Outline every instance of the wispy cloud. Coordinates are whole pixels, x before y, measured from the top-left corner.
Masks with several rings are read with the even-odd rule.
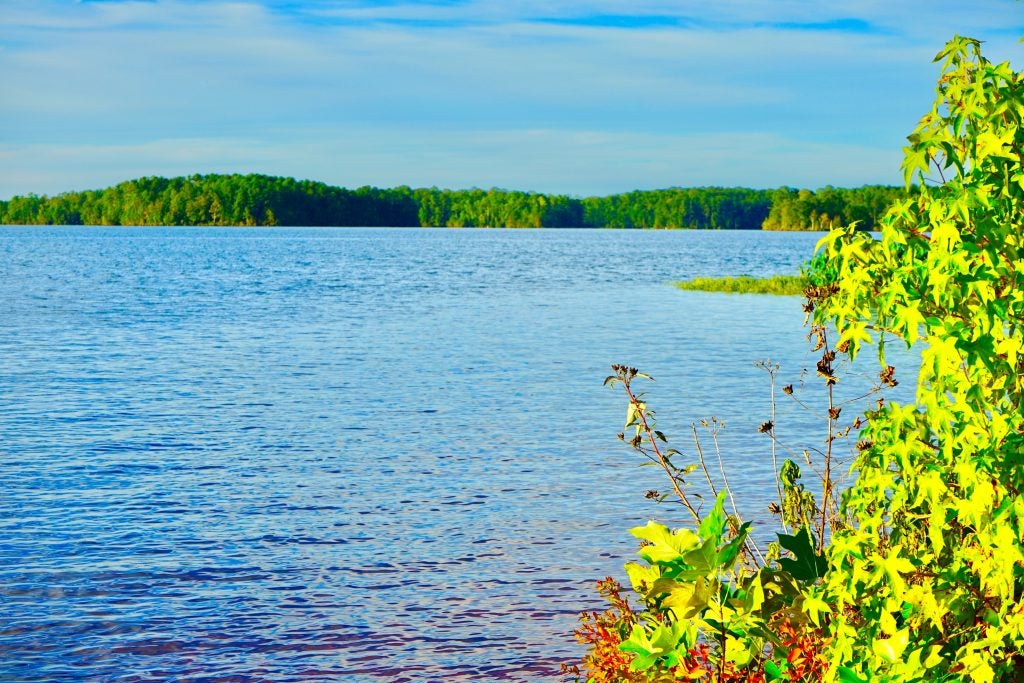
[[[985,49],[996,59],[1020,56],[1012,24],[1024,35],[1024,9],[1011,0],[979,0],[967,8],[947,0],[890,3],[879,0],[670,2],[666,0],[595,0],[585,6],[541,0],[471,0],[444,2],[325,0],[320,2],[232,1],[6,0],[0,16],[0,69],[4,73],[0,133],[6,167],[0,175],[0,197],[26,191],[53,192],[146,174],[249,170],[307,177],[347,184],[501,185],[577,192],[687,183],[775,185],[895,181],[902,138],[931,102],[936,71],[929,59],[954,32],[973,34],[989,41]]]
[[[781,185],[820,186],[819,168],[830,167],[829,183],[853,186],[875,181],[878,165],[898,166],[899,150],[841,144],[813,143],[771,134],[656,135],[640,133],[553,129],[519,129],[434,132],[426,141],[414,131],[387,127],[370,128],[307,130],[279,136],[288,143],[251,138],[162,139],[138,144],[0,146],[0,184],[44,182],[54,175],[62,190],[94,189],[132,177],[151,175],[175,176],[196,173],[262,173],[329,180],[351,187],[369,184],[383,186],[499,187],[581,195],[612,193],[639,188],[712,185],[770,187]],[[76,169],[85,164],[91,168],[90,182],[83,182]],[[624,174],[630,178],[628,186],[621,183]]]

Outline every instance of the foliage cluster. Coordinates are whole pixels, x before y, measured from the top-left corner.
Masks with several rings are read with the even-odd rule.
[[[27,195],[0,202],[0,224],[160,225],[421,226],[476,227],[602,227],[635,228],[760,229],[781,201],[787,205],[797,196],[819,196],[813,192],[784,189],[772,191],[731,188],[675,188],[587,198],[494,189],[456,190],[364,187],[350,190],[312,181],[252,174],[248,175],[197,175],[169,179],[152,176],[129,181],[101,190],[63,193],[52,197]],[[827,190],[841,198],[828,209],[860,218],[864,227],[872,228],[874,214],[856,207],[878,204],[878,197],[900,192],[892,188],[867,187],[853,190]],[[788,212],[783,229],[818,229],[823,225],[818,212]]]
[[[893,202],[912,196],[916,190],[912,187],[908,190],[890,186],[871,185],[854,189],[838,188],[827,186],[814,192],[806,189],[781,188],[772,195],[771,209],[762,226],[766,230],[809,230],[826,231],[856,222],[862,229],[876,230],[881,218]]]
[[[132,225],[299,225],[322,226],[342,224],[375,226],[415,224],[417,213],[416,202],[406,194],[366,187],[352,191],[316,182],[257,175],[195,175],[175,178],[147,177],[124,182],[103,190],[64,193],[51,198],[34,196],[16,197],[0,205],[0,220],[5,223],[32,224]]]
[[[806,310],[813,318],[810,338],[821,355],[816,370],[827,389],[827,438],[808,463],[818,475],[819,491],[807,489],[794,462],[776,462],[774,416],[760,427],[772,440],[778,502],[771,505],[783,528],[776,543],[763,553],[749,542],[747,525],[724,507],[732,492],[723,476],[715,487],[694,428],[697,462],[682,466],[634,382],[644,375],[619,365],[608,382],[622,386],[629,400],[624,440],[669,477],[671,493],[649,492],[649,498],[677,500],[697,531],[652,523],[631,532],[641,539],[640,562],[626,565],[637,606],[615,591],[611,609],[590,619],[576,634],[590,648],[578,673],[590,680],[673,681],[1010,682],[1024,680],[1024,283],[1024,74],[983,58],[978,41],[956,36],[936,58],[943,65],[935,105],[910,136],[904,163],[907,183],[917,180],[920,190],[895,203],[881,221],[880,239],[844,226],[824,237],[808,277]],[[877,387],[894,386],[894,368],[886,363],[886,340],[922,347],[915,403],[905,405],[880,398],[862,415],[841,424],[839,363],[853,361],[868,343],[876,345],[881,368]],[[852,485],[840,495],[832,474],[842,444],[850,444]],[[703,474],[715,505],[704,515],[690,477]],[[765,362],[774,387],[778,367]],[[630,660],[612,659],[612,648]]]
[[[826,594],[833,606],[831,661],[854,678],[905,680],[1021,680],[1024,674],[1024,410],[1024,78],[1007,63],[993,65],[982,56],[978,41],[957,37],[937,56],[943,67],[936,104],[910,136],[904,166],[907,179],[923,181],[919,197],[897,203],[882,222],[880,241],[838,229],[824,241],[828,260],[838,271],[838,290],[822,304],[820,318],[836,325],[842,347],[853,358],[863,343],[886,334],[923,347],[915,406],[890,404],[868,416],[863,449],[855,464],[859,476],[843,503],[853,523],[833,538]]]
[[[603,197],[592,197],[582,200],[585,224],[596,227],[639,228],[760,229],[770,210],[774,192],[741,188],[726,188],[704,187],[700,188],[677,188],[649,191],[637,191]]]

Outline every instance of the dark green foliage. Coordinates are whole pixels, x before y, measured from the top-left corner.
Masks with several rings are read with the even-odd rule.
[[[409,188],[386,190],[368,187],[351,190],[329,186],[323,183],[260,175],[196,175],[171,179],[148,177],[124,182],[104,190],[66,193],[51,197],[16,197],[0,206],[0,222],[26,224],[147,225],[206,225],[405,226],[418,225],[417,205]]]
[[[597,227],[634,228],[756,229],[760,229],[770,210],[772,192],[742,188],[712,188],[677,188],[649,191],[638,191],[605,197],[592,197],[582,200],[585,224]]]
[[[791,553],[792,557],[781,557],[778,561],[780,568],[798,581],[813,582],[820,578],[824,577],[827,570],[827,562],[823,554],[815,552],[813,540],[807,526],[802,526],[796,535],[777,534],[781,548]]]
[[[50,197],[27,194],[0,203],[0,223],[21,224],[152,225],[429,226],[448,227],[579,227],[738,229],[826,229],[835,222],[860,221],[860,228],[873,228],[875,218],[901,190],[871,186],[854,190],[827,188],[816,192],[785,189],[773,191],[738,188],[674,188],[586,198],[497,189],[459,190],[361,187],[353,191],[312,181],[252,174],[248,175],[198,175],[174,178],[147,177],[124,182],[103,190],[65,193]]]
[[[907,196],[907,191],[902,188],[887,186],[870,185],[852,189],[837,188],[828,185],[815,192],[805,189],[782,188],[772,193],[771,209],[763,223],[763,230],[811,230],[826,231],[853,223],[861,230],[875,230],[879,220],[892,203]]]
[[[436,227],[584,227],[581,201],[567,196],[497,189],[484,190],[476,189],[454,191],[431,188],[414,190],[412,194],[418,206],[418,225]]]

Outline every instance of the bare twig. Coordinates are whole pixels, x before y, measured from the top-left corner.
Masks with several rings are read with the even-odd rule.
[[[681,487],[674,469],[665,454],[663,454],[657,443],[659,436],[648,422],[646,406],[633,392],[630,385],[631,380],[639,374],[634,368],[625,368],[621,366],[613,366],[617,373],[636,415],[640,427],[646,436],[657,463],[667,474],[676,495],[698,524],[702,521],[700,516]]]

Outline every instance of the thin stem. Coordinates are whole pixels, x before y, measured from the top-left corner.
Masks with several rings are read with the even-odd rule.
[[[740,517],[731,486],[729,483],[724,465],[724,462],[717,437],[718,428],[711,430],[712,438],[721,474],[723,478],[724,485],[727,492],[736,518]]]
[[[717,498],[717,489],[711,477],[707,468],[705,459],[697,430],[695,424],[691,424],[695,445],[698,456],[698,460],[703,471],[713,496]]]
[[[725,488],[728,494],[732,506],[735,519],[740,520],[741,518],[735,500],[731,486],[728,481],[720,448],[717,436],[717,428],[710,429]],[[744,542],[744,549],[751,562],[755,562],[755,553],[760,560],[761,565],[766,565],[767,563],[764,556],[756,545],[752,544],[749,537]]]
[[[776,403],[775,392],[776,378],[775,374],[778,369],[778,364],[773,368],[770,364],[770,362],[766,362],[764,366],[770,377],[770,396],[771,418],[772,429],[771,430],[771,455],[773,467],[773,473],[777,489],[778,499],[778,503],[781,507],[784,499],[777,460],[777,444],[775,432],[776,426]],[[785,521],[784,517],[781,517],[782,526],[785,533],[789,534],[788,526]]]
[[[821,517],[819,527],[818,552],[823,554],[825,547],[825,536],[830,507],[833,496],[831,476],[831,466],[834,430],[838,420],[833,411],[835,406],[834,399],[834,384],[827,381],[828,401],[828,431],[824,461],[824,473],[822,478],[823,486],[823,498],[821,504]],[[828,354],[829,349],[826,341],[825,349]],[[826,332],[822,331],[823,339]]]
[[[623,379],[623,385],[629,399],[634,406],[642,428],[647,436],[658,463],[668,476],[671,482],[674,492],[699,525],[702,521],[700,516],[679,485],[678,480],[666,458],[661,452],[657,444],[657,438],[649,425],[645,411],[639,400],[631,390],[628,379]]]

